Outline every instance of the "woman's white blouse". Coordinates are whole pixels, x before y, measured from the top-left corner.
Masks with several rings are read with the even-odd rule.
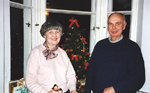
[[[42,52],[45,48],[43,45],[38,45],[40,46],[35,47],[31,52],[28,59],[26,73],[26,79],[25,77],[27,88],[29,89],[29,93],[46,93],[50,90],[51,90],[54,84],[56,84],[65,92],[69,89],[70,91],[75,90],[76,90],[76,83],[75,72],[69,58],[64,50],[59,47],[55,52],[59,55],[55,58],[46,60]]]

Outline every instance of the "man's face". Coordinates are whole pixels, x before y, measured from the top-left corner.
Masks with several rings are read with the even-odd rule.
[[[119,39],[121,37],[122,33],[126,26],[126,22],[125,22],[123,17],[119,14],[115,14],[111,15],[111,16],[108,20],[108,30],[111,37],[111,38],[115,38]]]

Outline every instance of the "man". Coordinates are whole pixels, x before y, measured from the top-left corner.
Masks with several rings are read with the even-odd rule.
[[[132,41],[127,38],[123,37],[122,33],[125,28],[127,23],[126,23],[124,15],[119,13],[112,13],[108,18],[108,31],[110,35],[110,37],[100,41],[97,43],[94,49],[91,57],[90,62],[88,69],[87,75],[86,86],[86,92],[84,93],[91,93],[92,90],[93,92],[94,93],[134,93],[142,87],[145,81],[145,74],[144,63],[140,48],[139,47],[136,43]]]

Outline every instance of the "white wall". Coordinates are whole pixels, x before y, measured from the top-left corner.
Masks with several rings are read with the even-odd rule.
[[[3,53],[4,40],[3,33],[4,35],[3,26],[3,0],[0,0],[0,17],[1,15],[0,20],[0,93],[4,93],[3,90],[4,85],[3,87],[4,80],[3,82],[4,78],[3,76],[4,72],[4,68],[3,64],[4,60],[4,54],[3,56],[4,51]]]
[[[10,13],[9,0],[0,0],[0,93],[9,93],[9,89],[10,73]]]
[[[150,93],[150,0],[144,0],[143,13],[143,23],[142,27],[143,25],[142,32],[142,42],[141,47],[143,54],[143,55],[145,61],[146,73],[146,81],[142,89],[141,89],[142,91]]]

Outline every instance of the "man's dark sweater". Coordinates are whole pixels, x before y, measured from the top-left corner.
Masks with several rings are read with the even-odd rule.
[[[90,92],[91,90],[95,93],[103,93],[103,91],[105,88],[113,86],[115,90],[116,93],[136,93],[136,91],[142,87],[145,81],[145,74],[144,63],[140,48],[139,47],[136,43],[126,38],[124,38],[118,42],[116,43],[111,43],[108,38],[103,40],[102,40],[97,43],[92,54],[90,62],[88,69],[86,85],[86,92],[84,93],[92,93]]]

